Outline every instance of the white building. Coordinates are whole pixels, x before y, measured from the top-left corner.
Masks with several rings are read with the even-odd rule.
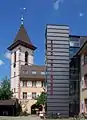
[[[45,67],[43,66],[34,65],[34,52],[36,48],[32,43],[25,29],[23,24],[22,24],[17,34],[15,39],[8,49],[9,50],[11,51],[11,89],[13,92],[13,97],[17,98],[22,101],[22,107],[27,109],[28,113],[31,113],[31,106],[36,103],[36,99],[44,90],[45,73]]]

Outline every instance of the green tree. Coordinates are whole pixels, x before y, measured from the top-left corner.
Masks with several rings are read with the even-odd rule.
[[[36,105],[40,105],[41,104],[45,105],[46,103],[46,93],[42,92],[44,93],[40,93],[42,94],[37,98],[37,102]]]
[[[6,100],[11,99],[13,93],[12,92],[10,89],[10,82],[7,78],[6,76],[5,79],[1,82],[0,89],[0,100]]]

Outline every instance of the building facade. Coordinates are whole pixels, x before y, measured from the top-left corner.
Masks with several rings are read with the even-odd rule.
[[[80,60],[79,56],[75,56],[80,47],[80,36],[73,35],[69,35],[70,39],[70,51],[69,49],[70,55],[70,62],[69,66],[70,64],[69,69],[70,74],[69,81],[69,95],[70,99],[69,106],[69,116],[73,116],[77,114],[79,114],[80,108],[80,82],[79,78],[80,70],[79,66],[80,64]]]
[[[36,103],[37,99],[37,98],[44,90],[45,73],[45,67],[43,66],[34,65],[34,52],[36,48],[32,43],[24,27],[24,25],[21,25],[19,30],[17,34],[15,39],[8,49],[11,51],[11,89],[13,92],[13,96],[14,98],[18,98],[21,102],[22,106],[23,111],[24,110],[26,109],[28,113],[31,113],[31,106]]]
[[[78,54],[80,57],[80,113],[84,112],[87,113],[87,39],[85,39],[85,41],[82,45],[79,51],[78,50]]]
[[[58,113],[59,113],[64,117],[68,117],[69,115],[69,28],[68,26],[58,25],[47,25],[46,30],[46,69],[47,75],[46,73],[47,90],[47,112],[48,116],[52,115],[52,114],[54,115]]]
[[[87,53],[86,55],[87,49],[86,50],[87,44],[87,37],[85,36],[80,36],[79,41],[80,45],[79,43],[80,46],[78,50],[76,50],[70,60],[70,114],[71,116],[76,114],[83,113],[81,112],[87,113],[87,101],[86,103],[87,96],[87,92],[86,87],[87,89],[86,82],[87,82],[86,79],[87,74],[86,70],[87,71],[86,65],[87,57],[86,59]]]
[[[79,49],[80,47],[80,38],[82,37],[74,35],[69,35],[70,41],[70,51],[69,49],[70,54],[70,58],[72,58],[76,53]]]
[[[18,98],[21,102],[22,107],[23,111],[27,110],[26,111],[31,114],[31,109],[32,107],[37,101],[38,96],[47,89],[47,98],[46,111],[48,116],[52,115],[59,113],[64,117],[72,116],[79,113],[86,112],[87,114],[87,37],[85,37],[69,35],[69,27],[65,25],[47,25],[46,28],[46,35],[45,33],[46,41],[46,68],[45,66],[35,65],[34,62],[34,52],[36,48],[32,43],[25,29],[23,24],[22,23],[13,43],[9,46],[8,50],[9,49],[11,53],[11,89],[13,92],[13,96],[14,98]]]

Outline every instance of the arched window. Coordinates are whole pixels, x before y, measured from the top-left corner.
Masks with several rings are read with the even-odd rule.
[[[14,52],[14,63],[16,63],[16,52]]]
[[[26,50],[25,55],[25,65],[28,65],[28,52]]]
[[[14,52],[14,69],[16,66],[16,52]]]

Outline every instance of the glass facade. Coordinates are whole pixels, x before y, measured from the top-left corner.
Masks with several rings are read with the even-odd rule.
[[[70,57],[71,57],[77,52],[80,47],[80,37],[78,36],[70,36]]]

